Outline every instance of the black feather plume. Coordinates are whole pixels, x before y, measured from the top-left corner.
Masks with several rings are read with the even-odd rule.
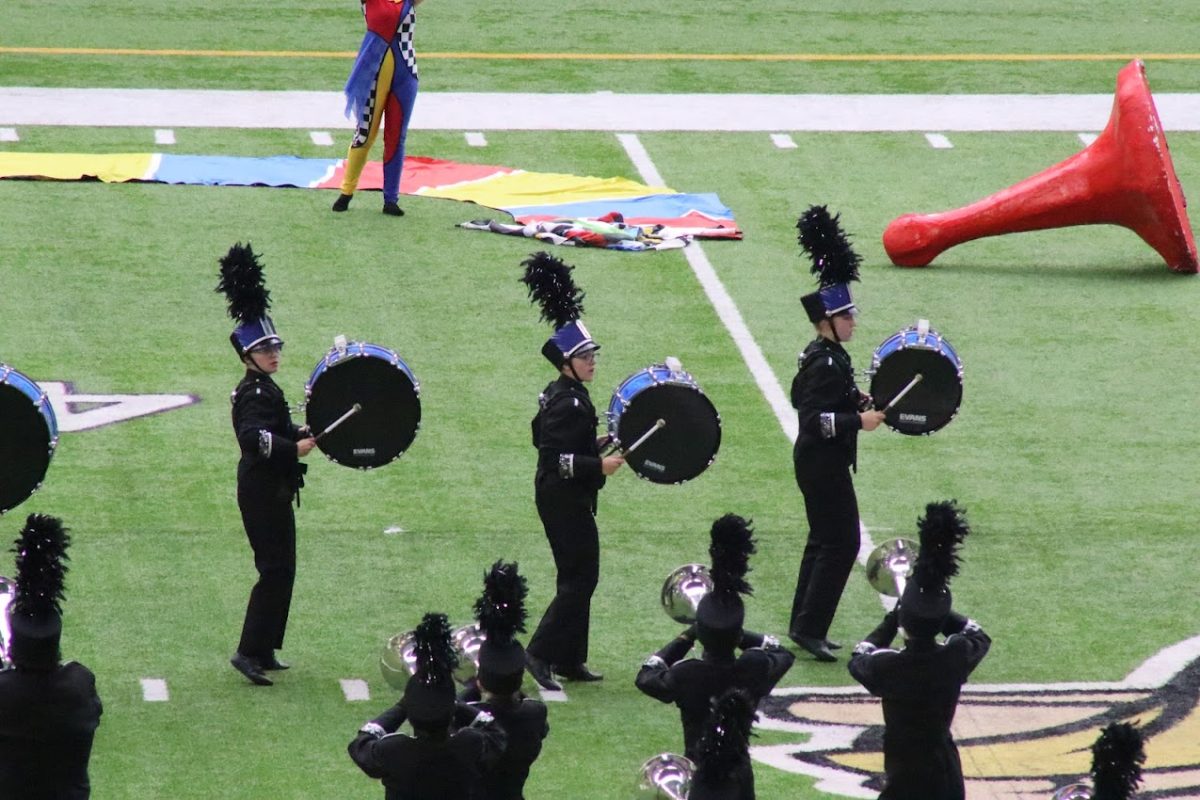
[[[1093,800],[1128,800],[1141,782],[1142,764],[1146,758],[1143,746],[1143,738],[1139,729],[1132,724],[1114,722],[1105,727],[1092,747],[1093,759],[1091,772],[1094,786]]]
[[[219,281],[215,291],[226,295],[229,315],[238,322],[247,322],[263,318],[270,307],[270,295],[266,287],[261,265],[250,244],[236,243],[220,261]]]
[[[799,245],[810,256],[812,273],[816,276],[821,287],[847,283],[859,280],[858,269],[861,258],[853,249],[839,223],[840,215],[831,216],[826,206],[814,206],[809,207],[799,218],[797,224]]]
[[[421,622],[414,631],[414,653],[416,661],[415,677],[423,684],[434,686],[453,681],[452,672],[458,666],[459,660],[452,643],[451,630],[446,614],[429,612],[425,614]]]
[[[745,689],[731,688],[712,700],[710,713],[699,745],[698,758],[698,780],[706,782],[720,782],[733,772],[738,765],[748,760],[748,750],[753,721],[757,718],[755,704]]]
[[[64,581],[68,568],[65,563],[69,558],[65,552],[71,541],[67,531],[58,518],[40,514],[30,514],[12,550],[16,555],[16,592],[11,605],[12,613],[31,618],[61,613],[61,602],[64,598]]]
[[[937,591],[947,588],[949,579],[958,573],[959,562],[957,550],[970,531],[965,515],[965,511],[958,508],[954,500],[927,504],[925,517],[918,520],[919,536],[919,552],[913,571],[913,579],[922,590]]]
[[[526,612],[524,602],[528,592],[526,579],[519,574],[517,562],[508,563],[498,560],[484,576],[484,591],[474,605],[475,617],[490,642],[504,642],[512,639],[515,633],[525,631]]]
[[[557,329],[580,317],[584,311],[582,303],[585,294],[574,282],[571,273],[575,267],[566,264],[558,258],[545,252],[537,252],[523,262],[525,273],[521,280],[527,287],[530,301],[539,303],[541,310],[541,319],[550,323]]]
[[[753,590],[744,577],[749,571],[749,556],[756,552],[751,521],[735,514],[729,513],[716,520],[712,526],[709,552],[711,559],[711,573],[716,593],[734,592],[750,595]]]

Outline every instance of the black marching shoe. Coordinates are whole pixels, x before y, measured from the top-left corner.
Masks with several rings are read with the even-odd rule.
[[[343,212],[347,210],[353,195],[340,194],[333,204],[332,209],[335,212]]]
[[[281,661],[273,654],[269,658],[261,660],[261,668],[265,671],[280,671],[290,669],[290,663]]]
[[[579,664],[568,668],[558,667],[554,670],[559,676],[571,681],[588,682],[595,682],[603,679],[602,674],[593,672],[584,664]]]
[[[838,650],[843,648],[842,644],[838,642],[828,639],[824,639],[824,646],[830,650]]]
[[[554,680],[551,667],[547,662],[527,652],[526,655],[526,666],[529,673],[534,679],[540,687],[549,691],[562,691],[562,686]]]
[[[265,674],[259,661],[238,652],[230,660],[231,665],[253,683],[260,686],[273,686],[273,681]]]
[[[385,203],[382,210],[385,215],[396,216],[404,216],[404,211],[397,205],[399,204],[392,202],[394,203]]]
[[[835,662],[837,659],[823,639],[793,634],[789,634],[789,638],[798,646],[812,655],[817,661],[826,662]]]

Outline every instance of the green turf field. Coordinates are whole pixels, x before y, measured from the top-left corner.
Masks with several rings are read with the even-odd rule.
[[[382,789],[357,771],[343,751],[357,727],[395,699],[376,665],[382,641],[436,609],[467,622],[484,568],[498,557],[518,560],[531,585],[531,630],[552,592],[553,569],[533,504],[528,421],[550,369],[537,352],[547,333],[517,282],[529,243],[454,229],[479,209],[447,201],[404,197],[405,219],[384,218],[369,195],[344,216],[328,213],[333,193],[300,190],[0,182],[0,359],[40,381],[71,381],[80,393],[192,393],[198,405],[63,437],[42,490],[0,521],[0,539],[14,538],[26,512],[58,514],[74,531],[63,653],[93,668],[106,709],[90,767],[95,798],[378,798]],[[1088,227],[988,239],[954,248],[923,271],[890,267],[878,237],[895,215],[963,206],[1080,150],[1073,134],[954,134],[954,150],[933,151],[919,134],[795,134],[796,150],[778,150],[764,134],[640,134],[666,183],[681,191],[715,191],[734,212],[747,238],[703,247],[785,388],[810,332],[797,298],[812,285],[791,225],[810,202],[839,210],[865,261],[856,297],[864,313],[850,351],[861,368],[884,338],[924,316],[954,343],[966,367],[960,417],[932,438],[910,438],[885,430],[860,437],[859,506],[875,540],[911,533],[925,501],[957,497],[975,527],[954,598],[997,642],[975,678],[982,683],[1117,681],[1158,650],[1194,635],[1195,409],[1200,387],[1191,350],[1200,283],[1171,273],[1151,249],[1123,228]],[[664,488],[620,473],[601,494],[602,580],[593,605],[592,665],[607,675],[602,685],[568,685],[570,702],[551,707],[552,734],[526,788],[529,799],[620,800],[631,797],[637,765],[652,754],[682,747],[677,714],[633,689],[636,666],[677,631],[657,605],[662,578],[680,563],[706,560],[707,527],[726,510],[754,518],[759,539],[747,625],[783,634],[806,527],[784,433],[681,254],[562,250],[588,294],[586,322],[604,348],[593,393],[600,406],[623,377],[669,354],[680,357],[721,411],[724,440],[715,466],[691,484]],[[310,371],[338,333],[397,349],[420,378],[425,421],[413,447],[398,463],[364,474],[314,458],[298,515],[299,571],[285,657],[296,665],[269,690],[252,688],[228,666],[254,572],[233,497],[236,456],[226,397],[240,376],[216,283],[216,259],[235,241],[250,241],[262,256],[286,348],[278,382],[296,403]],[[911,2],[886,12],[865,1],[828,8],[773,0],[756,4],[737,27],[679,0],[605,14],[576,0],[545,14],[431,0],[420,7],[418,53],[510,52],[624,53],[1194,54],[1197,29],[1189,4],[1009,3],[978,13],[949,2]],[[1122,58],[1103,61],[533,61],[430,58],[421,62],[423,91],[1110,92]],[[0,14],[0,47],[353,51],[362,32],[356,3],[301,2],[277,13],[220,0],[173,6],[141,0],[98,0],[66,9],[8,0]],[[0,51],[0,93],[6,85],[339,90],[351,58],[46,55]],[[412,131],[408,153],[558,172],[638,177],[611,134],[489,131],[487,150],[467,147],[459,131]],[[175,153],[328,156],[300,131],[179,130]],[[154,150],[144,129],[25,128],[10,150],[110,152]],[[830,635],[851,644],[872,628],[882,612],[876,593],[854,574]],[[1154,91],[1194,91],[1196,60],[1147,58]],[[757,765],[759,798],[818,798],[810,779]],[[1176,133],[1169,139],[1183,188],[1200,192],[1200,134]],[[800,659],[783,682],[791,687],[848,685],[846,669]],[[367,679],[373,700],[348,703],[338,685],[339,678]],[[170,702],[143,702],[139,679],[167,679]],[[766,730],[756,743],[784,744],[798,737]]]

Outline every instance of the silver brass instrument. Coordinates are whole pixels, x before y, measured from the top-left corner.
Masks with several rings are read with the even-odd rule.
[[[879,593],[899,598],[902,594],[917,558],[919,547],[916,542],[901,537],[884,542],[875,548],[868,557],[865,568],[868,581]]]
[[[1052,800],[1092,800],[1093,794],[1092,788],[1085,784],[1079,783],[1075,783],[1059,788],[1052,797]]]
[[[702,598],[713,590],[713,581],[706,566],[692,563],[680,566],[668,575],[662,587],[661,601],[664,610],[674,621],[685,624],[695,623],[698,606]]]
[[[454,672],[454,678],[461,684],[465,685],[477,675],[479,666],[480,649],[485,640],[485,635],[476,623],[471,623],[455,629],[452,633],[452,641],[459,658],[459,665]]]
[[[690,792],[695,770],[694,764],[683,756],[671,753],[662,753],[644,762],[640,769],[637,797],[649,800],[656,798],[664,800],[686,800]]]
[[[15,593],[15,584],[8,578],[0,576],[0,669],[4,669],[10,666],[9,650],[11,641],[11,629],[9,621],[9,608]]]
[[[389,638],[385,644],[380,657],[380,667],[382,675],[386,682],[395,689],[402,691],[406,688],[409,677],[415,672],[416,660],[414,637],[411,631],[396,634]]]

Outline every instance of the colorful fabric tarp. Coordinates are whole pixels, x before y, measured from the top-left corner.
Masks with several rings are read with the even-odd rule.
[[[400,191],[405,194],[471,202],[510,213],[520,225],[557,220],[598,220],[611,213],[619,214],[627,225],[648,228],[659,226],[688,237],[738,239],[743,238],[730,210],[712,193],[686,194],[664,187],[652,187],[624,178],[601,178],[566,174],[531,172],[510,167],[453,162],[434,158],[409,156],[405,160]],[[179,155],[159,153],[94,154],[0,152],[0,178],[71,180],[97,179],[106,182],[144,181],[188,185],[255,186],[338,189],[342,182],[344,159]],[[358,188],[379,190],[382,186],[382,165],[378,162],[368,162]]]

